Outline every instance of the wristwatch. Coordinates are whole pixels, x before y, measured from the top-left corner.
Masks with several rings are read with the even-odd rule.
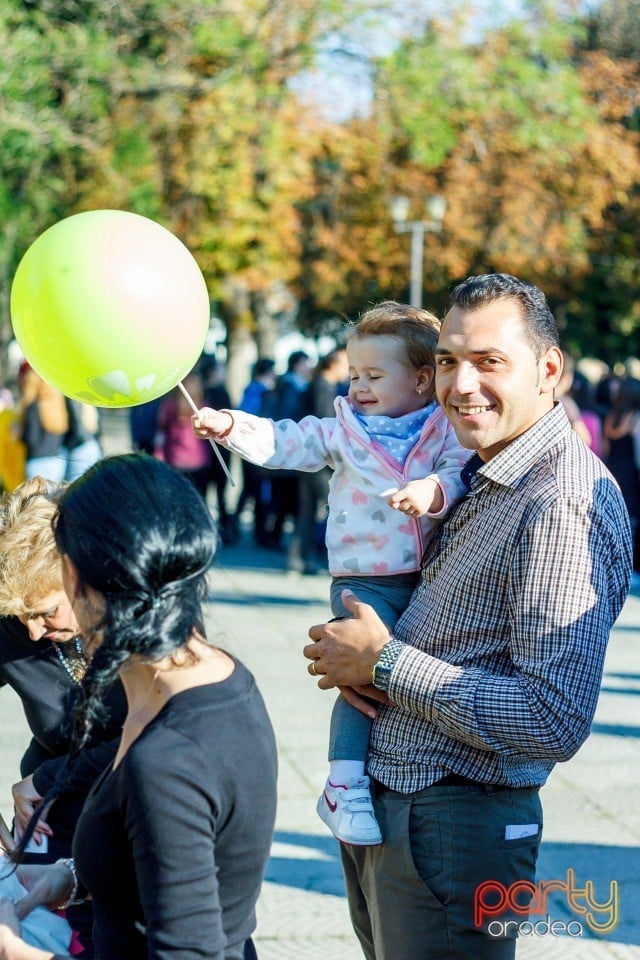
[[[375,687],[380,690],[386,692],[389,686],[391,673],[403,646],[402,641],[392,636],[382,649],[378,662],[374,665],[372,673],[372,682]]]

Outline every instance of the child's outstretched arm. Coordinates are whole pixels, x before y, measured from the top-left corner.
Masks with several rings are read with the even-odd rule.
[[[335,427],[335,419],[323,419],[309,416],[298,422],[290,420],[275,421],[238,410],[217,410],[203,406],[191,419],[195,436],[223,446],[243,459],[270,469],[286,469],[313,472],[332,462],[331,438]]]
[[[410,481],[404,486],[391,495],[388,502],[391,507],[411,516],[419,517],[428,514],[438,514],[445,508],[445,499],[443,491],[438,481],[433,477],[424,478]]]
[[[191,417],[194,432],[197,437],[201,439],[221,439],[229,433],[234,423],[233,417],[231,413],[227,411],[220,411],[207,407],[200,409],[197,415],[195,414]]]

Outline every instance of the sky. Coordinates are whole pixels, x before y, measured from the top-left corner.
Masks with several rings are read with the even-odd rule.
[[[421,29],[426,21],[450,16],[453,4],[450,0],[395,0],[393,12],[381,22],[372,17],[359,21],[352,31],[352,35],[334,36],[328,37],[319,54],[317,70],[300,74],[291,85],[303,102],[313,102],[331,121],[340,122],[355,116],[367,114],[371,104],[372,86],[367,57],[380,57],[390,54],[402,37]],[[522,12],[523,0],[474,0],[473,7],[475,15],[471,20],[469,40],[473,40],[474,32],[480,35],[484,27],[496,25]]]

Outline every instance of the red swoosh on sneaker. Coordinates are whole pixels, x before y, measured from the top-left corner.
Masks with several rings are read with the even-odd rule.
[[[338,805],[337,802],[332,802],[329,798],[325,789],[324,794],[325,801],[329,809],[332,813],[336,811]]]

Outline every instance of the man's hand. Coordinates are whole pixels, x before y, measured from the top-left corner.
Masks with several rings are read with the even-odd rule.
[[[12,790],[15,814],[15,827],[17,836],[21,837],[35,811],[41,804],[42,798],[33,785],[33,776],[29,776],[13,785]],[[34,841],[38,846],[42,841],[39,834],[54,835],[45,819],[47,811],[43,811],[41,818],[38,822],[33,835]]]
[[[197,437],[201,439],[215,439],[219,436],[227,433],[229,429],[233,424],[233,419],[230,413],[218,411],[212,408],[205,407],[200,409],[197,415],[195,414],[191,417],[194,432]]]
[[[308,668],[309,673],[319,677],[318,686],[322,689],[329,689],[336,686],[358,688],[366,687],[368,696],[371,688],[374,697],[379,700],[379,693],[371,685],[373,667],[377,663],[382,649],[390,638],[389,630],[370,606],[359,601],[351,591],[345,589],[341,594],[344,605],[353,615],[353,619],[333,621],[311,627],[308,634],[315,642],[304,646],[303,655],[312,662]]]

